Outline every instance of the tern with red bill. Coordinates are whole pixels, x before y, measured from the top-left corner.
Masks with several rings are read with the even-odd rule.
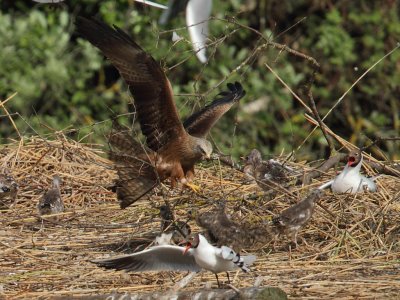
[[[255,261],[256,256],[252,255],[246,256],[241,256],[228,247],[223,246],[222,248],[215,247],[209,243],[205,237],[200,234],[194,234],[187,242],[186,247],[167,245],[154,246],[146,250],[132,254],[109,259],[91,261],[99,266],[109,269],[123,270],[132,272],[155,271],[192,271],[197,272],[203,269],[213,272],[218,280],[217,273],[230,271],[239,268],[245,272],[249,272],[249,266]]]
[[[351,151],[348,156],[347,164],[341,173],[333,180],[319,187],[319,189],[323,189],[331,186],[332,192],[335,193],[349,193],[353,194],[366,191],[373,192],[377,192],[377,187],[374,178],[368,178],[360,174],[360,172],[363,160],[362,152],[357,149]]]

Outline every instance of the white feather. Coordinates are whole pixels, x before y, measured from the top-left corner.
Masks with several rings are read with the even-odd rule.
[[[57,3],[65,1],[63,0],[33,0],[34,2],[41,3]]]
[[[169,233],[163,233],[159,236],[156,237],[155,242],[156,245],[171,245],[171,240],[173,233],[173,232]]]
[[[151,6],[162,9],[166,10],[169,8],[166,6],[161,4],[146,0],[136,0],[134,1],[138,2]]]
[[[335,178],[332,184],[331,188],[334,193],[350,193],[352,194],[365,191],[376,192],[377,188],[373,180],[364,176],[360,174],[360,170],[363,162],[363,158],[362,155],[360,161],[357,166],[353,167],[346,165],[342,172]]]
[[[189,1],[186,7],[186,24],[188,28],[192,44],[198,58],[204,64],[207,60],[205,47],[208,36],[208,21],[207,21],[210,16],[212,7],[212,0],[189,0]]]
[[[332,181],[328,181],[328,182],[324,184],[317,188],[321,190],[327,188],[331,186],[334,180],[330,180]]]
[[[173,31],[172,37],[172,41],[175,42],[182,40],[183,38],[176,33],[176,31]]]

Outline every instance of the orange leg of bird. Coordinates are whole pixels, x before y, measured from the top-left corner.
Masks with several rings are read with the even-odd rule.
[[[175,188],[176,184],[182,179],[180,178],[184,178],[184,173],[181,165],[179,162],[175,162],[171,164],[166,168],[161,168],[157,170],[158,173],[161,178],[161,175],[159,174],[163,174],[164,178],[169,178],[170,182],[171,188]]]
[[[185,177],[181,179],[181,183],[185,186],[189,188],[196,193],[198,193],[200,190],[200,186],[198,186],[189,182],[188,181]]]
[[[200,190],[200,186],[196,185],[190,182],[194,179],[195,174],[194,167],[193,165],[193,167],[187,170],[185,174],[185,178],[182,178],[181,180],[182,184],[183,184],[191,189],[196,193],[198,193]]]

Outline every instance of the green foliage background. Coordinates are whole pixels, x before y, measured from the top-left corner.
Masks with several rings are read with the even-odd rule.
[[[5,105],[11,112],[19,130],[26,135],[34,133],[46,134],[55,130],[63,130],[76,138],[91,142],[105,143],[104,138],[110,124],[107,120],[114,114],[125,114],[129,112],[130,97],[118,73],[94,47],[74,34],[73,21],[77,15],[96,16],[129,32],[141,46],[151,53],[165,68],[172,83],[181,117],[185,117],[208,102],[225,87],[226,82],[240,81],[248,93],[213,129],[211,137],[216,146],[223,152],[237,157],[246,155],[252,148],[260,148],[265,155],[296,150],[313,128],[304,118],[305,111],[288,91],[265,66],[267,62],[293,90],[301,96],[303,87],[312,70],[305,60],[269,46],[252,57],[254,50],[264,42],[257,34],[244,26],[260,31],[263,37],[314,57],[321,65],[313,91],[319,112],[324,116],[334,104],[369,67],[397,45],[400,40],[400,1],[287,1],[247,0],[214,1],[210,32],[209,61],[205,66],[199,63],[191,50],[183,13],[166,27],[159,26],[157,21],[162,11],[128,0],[69,0],[62,4],[44,5],[24,0],[4,1],[0,3],[0,99],[4,100],[15,92],[19,93]],[[350,91],[342,102],[325,121],[337,134],[360,146],[368,144],[370,139],[400,135],[400,70],[400,50],[393,53],[374,68]],[[317,130],[295,154],[300,159],[322,158],[327,152],[326,142]],[[0,137],[3,142],[18,136],[2,109],[0,116]],[[400,142],[388,142],[381,145],[383,151],[390,159],[400,158]],[[185,39],[173,45],[170,29],[175,29]],[[249,105],[255,102],[262,105],[257,111],[249,112]],[[244,27],[230,22],[233,18]]]

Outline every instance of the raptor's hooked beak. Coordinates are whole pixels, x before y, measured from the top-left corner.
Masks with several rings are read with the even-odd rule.
[[[188,252],[192,245],[190,244],[192,243],[187,243],[187,244],[184,250],[183,255],[184,255]]]

